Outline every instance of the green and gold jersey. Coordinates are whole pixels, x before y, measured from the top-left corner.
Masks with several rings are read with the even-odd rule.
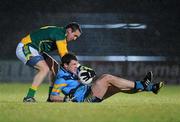
[[[54,50],[58,50],[58,51],[61,57],[62,56],[68,52],[67,50],[66,33],[66,29],[61,27],[51,26],[45,26],[47,27],[43,27],[38,30],[31,33],[24,38],[23,38],[21,42],[26,45],[32,46],[40,52],[50,52]]]

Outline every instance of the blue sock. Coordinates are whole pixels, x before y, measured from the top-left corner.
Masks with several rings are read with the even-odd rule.
[[[135,81],[135,85],[134,90],[140,91],[138,90],[143,91],[144,89],[144,87],[142,83],[140,82],[142,81]]]

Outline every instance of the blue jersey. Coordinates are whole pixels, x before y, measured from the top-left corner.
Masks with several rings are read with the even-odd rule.
[[[90,91],[90,87],[86,85],[81,84],[78,80],[78,77],[72,73],[70,72],[69,72],[62,67],[61,67],[57,74],[55,82],[53,88],[51,95],[59,96],[61,92],[62,93],[65,95],[69,95],[73,97],[73,101],[79,102],[83,102],[86,96],[89,92]]]

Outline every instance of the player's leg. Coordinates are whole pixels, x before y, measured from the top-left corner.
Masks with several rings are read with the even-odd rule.
[[[91,87],[91,92],[85,97],[84,102],[100,102],[104,99],[107,98],[120,91],[120,89],[110,84],[105,80],[108,75],[106,74],[103,75],[95,81]]]
[[[135,93],[139,91],[144,91],[152,80],[152,72],[151,72],[147,73],[147,74],[143,80],[144,81],[135,81],[135,82],[118,77],[112,75],[106,74],[102,76],[98,79],[97,80],[92,87],[93,95],[101,99],[107,94],[107,96],[106,97],[114,94],[120,91],[129,91],[133,90],[134,92]],[[112,89],[109,89],[109,92],[108,89],[110,87],[115,87],[119,89],[114,90],[113,92]]]
[[[49,88],[48,97],[47,102],[51,102],[50,97],[50,95],[52,91],[55,79],[57,73],[59,68],[59,65],[57,61],[52,57],[48,54],[44,52],[42,55],[44,58],[51,72],[50,71],[48,77],[49,81],[49,85],[50,83]]]
[[[48,54],[44,52],[43,51],[42,55],[47,64],[49,68],[52,73],[52,78],[54,78],[54,75],[55,77],[58,71],[59,65],[57,61],[52,57]]]
[[[148,72],[145,77],[142,83],[144,87],[144,91],[150,91],[154,93],[154,94],[158,94],[158,93],[163,86],[164,86],[164,82],[160,81],[162,82],[158,82],[154,83],[152,82],[153,80],[153,73],[152,72]],[[135,93],[139,91],[134,90],[134,92],[132,89],[131,93]]]
[[[52,72],[51,70],[48,75],[49,84],[48,97],[46,101],[49,102],[51,102],[50,97],[50,95],[52,91],[55,79],[55,77]]]
[[[105,99],[112,96],[113,95],[119,92],[120,92],[122,91],[118,88],[112,85],[110,86],[109,86],[104,96],[103,95],[103,99]],[[124,89],[123,93],[125,91]],[[127,91],[129,91],[128,89]]]
[[[154,93],[154,94],[158,94],[158,93],[163,86],[164,86],[164,82],[161,81],[161,82],[154,83],[152,82],[153,78],[153,74],[152,72],[148,72],[142,81],[135,81],[135,85],[133,89],[129,90],[121,89],[118,88],[113,85],[109,86],[107,91],[104,97],[105,98],[109,96],[111,96],[116,93],[119,92],[121,92],[130,93],[130,94],[139,92],[144,91],[150,91]]]
[[[108,90],[108,88],[113,86],[119,89],[120,90],[115,90],[116,93],[120,91],[121,90],[129,90],[133,88],[134,88],[135,84],[134,82],[124,79],[111,75],[107,74],[102,75],[99,79],[98,78],[95,82],[92,87],[92,89],[93,95],[101,99],[102,99]]]
[[[30,100],[32,99],[30,98],[34,99],[35,94],[38,88],[43,81],[47,75],[49,71],[49,68],[44,60],[41,60],[37,62],[34,66],[32,64],[28,64],[31,65],[38,70],[38,71],[35,76],[34,76],[32,85],[29,89],[27,95],[24,99],[23,101],[26,102],[34,102]],[[32,61],[32,60],[33,59],[29,60]]]
[[[151,71],[147,73],[143,79],[143,80],[136,81],[132,81],[124,79],[119,77],[113,76],[112,75],[108,76],[109,78],[108,82],[115,87],[119,88],[120,90],[121,91],[127,93],[134,93],[144,91],[149,91],[147,90],[150,85],[151,84],[152,84],[153,77],[153,73]],[[125,88],[121,88],[124,87],[125,84],[126,87],[130,85],[131,88],[129,89]]]
[[[27,65],[34,68],[38,70],[38,71],[33,80],[32,86],[30,87],[26,96],[23,100],[25,102],[35,102],[34,96],[37,90],[37,89],[44,79],[49,71],[49,69],[45,61],[44,62],[44,58],[39,54],[39,52],[35,49],[26,45],[24,45],[21,43],[19,43],[16,50],[16,54],[19,59]]]

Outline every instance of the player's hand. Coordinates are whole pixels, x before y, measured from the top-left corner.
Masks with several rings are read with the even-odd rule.
[[[70,96],[65,96],[63,100],[63,102],[70,102],[72,100],[68,97]]]

